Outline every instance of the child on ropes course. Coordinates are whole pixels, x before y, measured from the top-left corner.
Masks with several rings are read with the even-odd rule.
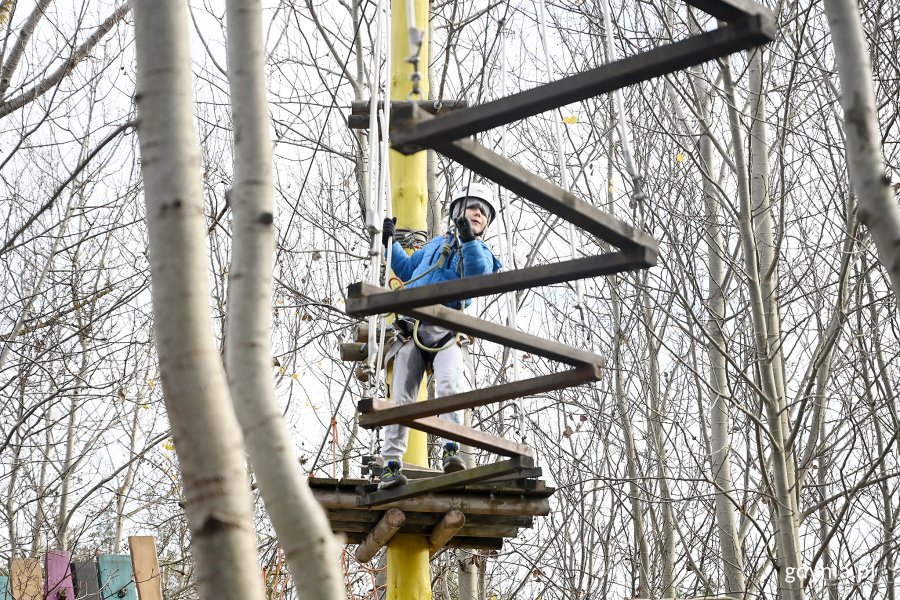
[[[485,185],[470,183],[454,195],[450,205],[451,226],[448,232],[429,241],[425,246],[408,256],[397,241],[392,244],[392,267],[397,278],[403,281],[406,289],[470,276],[488,274],[499,270],[502,264],[480,238],[497,213],[491,192]],[[435,380],[436,396],[440,397],[471,391],[471,386],[465,376],[463,348],[457,332],[402,316],[394,322],[395,338],[385,360],[393,358],[392,399],[397,404],[416,402],[421,381],[427,365],[432,367]],[[378,489],[389,489],[405,485],[408,479],[402,472],[402,458],[408,444],[408,426],[393,424],[385,427],[385,440],[382,452],[384,468]],[[457,442],[442,440],[443,453],[442,461],[444,472],[449,473],[465,469]],[[386,249],[395,232],[395,219],[384,219],[382,241]],[[440,416],[455,424],[462,424],[462,410]],[[464,309],[472,300],[446,302],[450,308]]]

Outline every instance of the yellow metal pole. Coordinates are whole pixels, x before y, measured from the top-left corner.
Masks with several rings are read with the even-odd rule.
[[[391,0],[392,21],[391,28],[391,85],[390,96],[392,100],[417,100],[428,97],[428,18],[429,4],[427,0]],[[394,536],[387,546],[387,600],[432,600],[430,580],[428,540],[424,535],[399,534]],[[390,173],[393,213],[397,218],[397,229],[426,230],[427,206],[427,155],[424,151],[408,157],[391,150],[390,157]],[[423,74],[419,83],[420,96],[411,98],[413,65],[404,60],[410,56],[408,13],[407,1],[414,3],[416,26],[424,35],[419,54],[419,71]],[[424,432],[410,430],[408,449],[403,458],[404,464],[428,466],[426,436]],[[424,398],[425,391],[423,385],[420,389],[420,400]]]

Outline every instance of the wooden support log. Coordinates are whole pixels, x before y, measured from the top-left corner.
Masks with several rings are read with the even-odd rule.
[[[367,563],[373,558],[380,548],[385,546],[388,542],[404,524],[406,519],[404,513],[400,510],[396,508],[390,508],[382,517],[358,547],[355,553],[356,560],[361,563]]]
[[[468,522],[445,543],[444,546],[452,546],[451,541],[457,537],[513,538],[517,537],[522,527],[514,524],[492,524],[478,523],[472,524]],[[346,535],[351,537],[359,535],[368,535],[372,530],[374,523],[362,523],[351,521],[346,522],[334,521],[331,526],[333,532]],[[412,525],[406,522],[396,534],[409,534],[429,537],[435,526],[434,524],[428,525]],[[434,548],[435,552],[440,548]]]
[[[430,553],[433,554],[437,551],[445,546],[463,527],[466,523],[466,516],[460,511],[455,509],[446,513],[441,519],[432,531],[429,537]]]

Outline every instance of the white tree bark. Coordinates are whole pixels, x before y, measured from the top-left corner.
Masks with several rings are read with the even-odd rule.
[[[281,409],[275,398],[270,348],[272,304],[272,277],[274,252],[272,150],[266,96],[265,55],[262,38],[261,6],[259,0],[229,0],[226,4],[228,69],[234,127],[235,150],[234,157],[235,181],[230,197],[233,216],[233,253],[229,278],[228,324],[226,340],[226,364],[233,402],[244,434],[251,463],[267,509],[302,597],[317,600],[333,600],[346,597],[339,565],[340,550],[324,511],[315,499],[300,468]]]
[[[155,331],[164,396],[179,459],[200,598],[262,600],[264,587],[259,573],[251,501],[240,430],[235,417],[220,356],[212,332],[205,245],[206,227],[200,185],[200,154],[195,138],[186,6],[181,0],[135,0],[133,4],[136,36],[138,129],[147,208]]]
[[[643,320],[647,337],[648,353],[650,403],[648,413],[648,419],[657,460],[657,472],[661,517],[659,550],[660,554],[660,599],[675,598],[677,591],[675,585],[675,519],[672,508],[672,497],[669,485],[668,455],[667,442],[662,422],[665,409],[660,391],[659,351],[660,346],[655,325],[646,272],[643,272],[643,284],[640,291],[643,307]]]
[[[700,162],[703,173],[703,187],[705,203],[705,237],[708,250],[709,280],[706,329],[710,340],[706,345],[710,364],[709,381],[711,401],[710,416],[710,466],[716,490],[715,499],[715,513],[723,571],[725,576],[725,594],[736,598],[743,595],[745,588],[744,565],[743,556],[735,522],[735,510],[737,503],[735,499],[731,460],[730,415],[731,398],[725,353],[726,339],[724,328],[726,303],[723,285],[725,274],[724,262],[725,252],[720,220],[718,191],[712,179],[712,142],[708,134],[703,134],[700,139]],[[701,111],[705,108],[701,102]]]
[[[877,121],[871,64],[856,0],[825,0],[824,4],[828,18],[841,85],[841,104],[844,109],[847,159],[851,182],[858,198],[859,218],[870,231],[880,258],[888,273],[896,300],[900,301],[900,211],[891,192],[889,177],[885,173],[881,143],[882,137]]]
[[[790,581],[784,575],[787,568],[800,568],[800,544],[796,506],[794,497],[796,481],[792,474],[791,454],[787,444],[789,433],[783,426],[783,415],[787,410],[784,392],[779,386],[773,365],[766,315],[766,307],[761,288],[757,244],[753,229],[750,190],[740,118],[737,107],[729,60],[725,58],[722,62],[723,86],[727,96],[729,117],[740,207],[739,226],[753,328],[752,333],[757,357],[760,383],[763,393],[762,402],[765,406],[770,444],[774,498],[773,512],[777,529],[777,552],[780,569],[779,586],[785,600],[801,600],[805,595],[798,577]]]

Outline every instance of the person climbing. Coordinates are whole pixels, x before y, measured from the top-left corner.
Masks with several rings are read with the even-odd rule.
[[[450,206],[450,227],[446,234],[436,237],[408,256],[400,244],[394,240],[392,247],[392,267],[396,276],[409,288],[495,272],[501,268],[501,264],[481,238],[497,214],[490,189],[482,184],[471,183],[453,195]],[[392,399],[397,404],[408,404],[417,400],[419,388],[426,367],[431,366],[435,380],[436,398],[471,391],[471,385],[465,377],[463,346],[458,333],[439,326],[401,317],[394,321],[394,341],[386,356],[386,363],[393,357]],[[405,485],[408,479],[402,472],[402,458],[408,444],[408,426],[393,424],[385,427],[382,455],[385,464],[378,489],[389,489]],[[466,467],[459,455],[459,443],[442,439],[442,465],[445,473],[462,470]],[[395,232],[396,218],[383,220],[382,241],[386,249]],[[462,410],[439,416],[455,424],[462,424]],[[471,299],[444,303],[448,307],[462,310],[471,303]]]

